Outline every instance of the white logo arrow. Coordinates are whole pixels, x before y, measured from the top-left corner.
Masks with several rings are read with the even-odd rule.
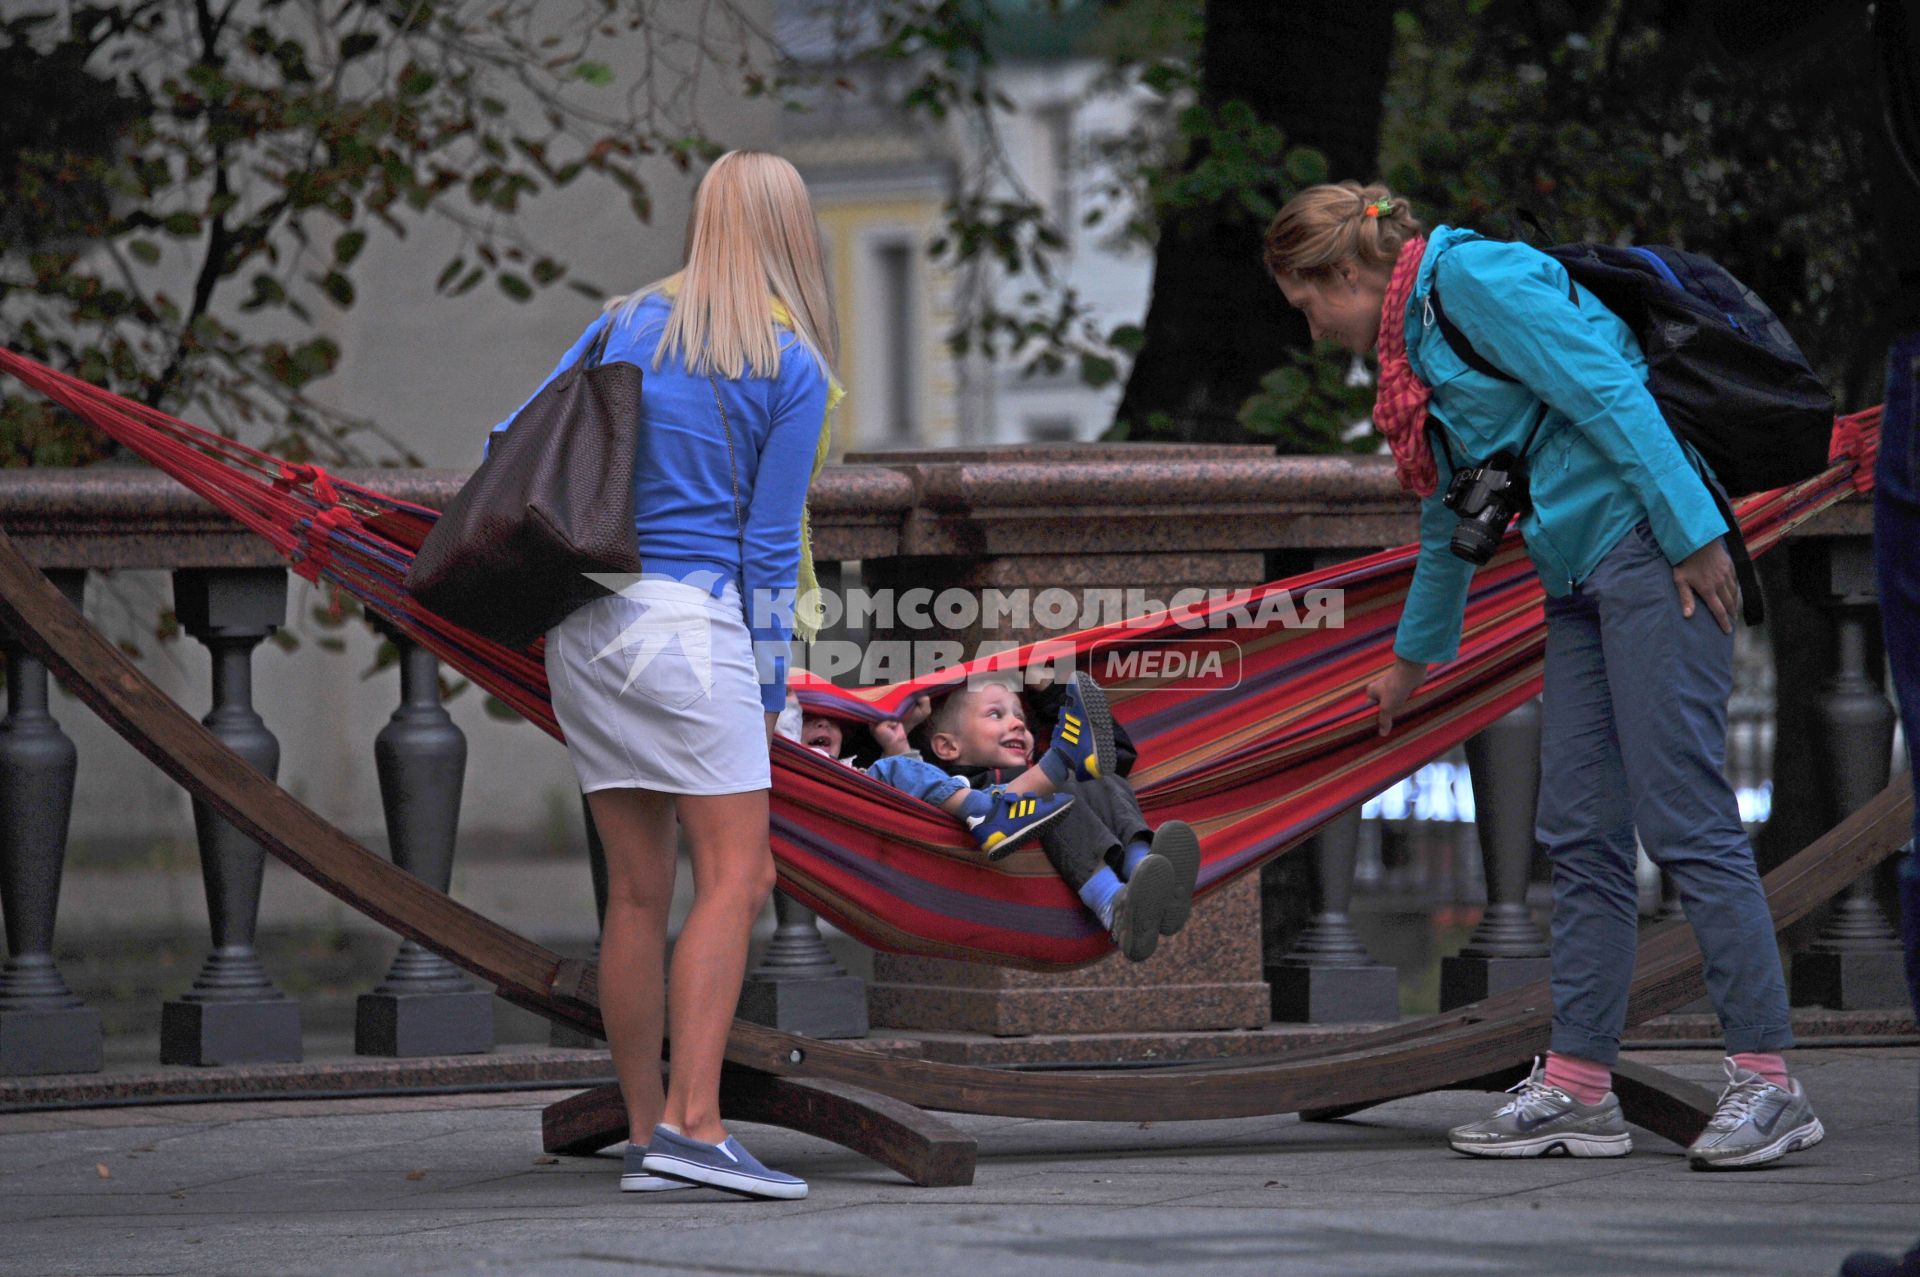
[[[677,641],[703,692],[712,691],[711,619],[703,598],[689,597],[659,598],[650,596],[642,601],[642,612],[591,659],[599,662],[617,651],[632,649],[626,678],[620,690],[623,694],[654,659]],[[636,598],[634,590],[643,578],[628,574],[591,574],[586,574],[597,583],[629,599]],[[717,576],[703,572],[707,580],[690,579],[684,583],[704,593]]]

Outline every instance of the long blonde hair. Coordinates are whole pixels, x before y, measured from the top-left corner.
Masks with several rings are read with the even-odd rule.
[[[683,270],[606,304],[607,311],[620,311],[657,292],[671,297],[671,313],[654,356],[655,368],[669,355],[683,360],[693,372],[730,378],[775,376],[779,367],[779,344],[774,329],[776,301],[785,313],[778,318],[789,325],[831,377],[837,359],[838,325],[827,284],[818,228],[804,182],[791,163],[773,154],[737,149],[717,159],[697,188],[689,219]]]
[[[1275,279],[1292,276],[1309,279],[1325,276],[1348,258],[1365,267],[1392,267],[1403,243],[1422,234],[1422,227],[1405,198],[1397,197],[1382,183],[1364,186],[1353,181],[1313,186],[1290,199],[1270,225],[1264,238],[1264,262]]]

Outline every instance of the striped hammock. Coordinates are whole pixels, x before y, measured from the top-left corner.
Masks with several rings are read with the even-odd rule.
[[[844,689],[799,673],[792,682],[803,704],[867,722],[893,717],[921,690],[951,685],[980,669],[1015,669],[1099,650],[1108,666],[1134,652],[1206,654],[1237,644],[1238,683],[1215,690],[1194,690],[1145,669],[1109,686],[1113,707],[1140,751],[1131,779],[1151,824],[1178,817],[1196,827],[1204,850],[1198,892],[1218,889],[1480,731],[1540,691],[1545,630],[1540,585],[1516,533],[1474,577],[1459,656],[1431,673],[1385,739],[1362,689],[1387,664],[1417,548],[1395,548],[1180,611],[1130,618],[887,687]],[[1033,846],[989,867],[951,818],[854,770],[784,740],[775,740],[772,839],[783,889],[862,942],[895,952],[1041,969],[1082,965],[1111,952],[1110,939]],[[540,644],[509,651],[417,607],[402,587],[407,565],[438,515],[310,466],[288,463],[2,350],[0,369],[69,409],[272,543],[301,577],[337,586],[557,739]],[[1879,409],[1837,420],[1830,469],[1814,479],[1740,502],[1739,519],[1755,556],[1832,503],[1870,486]],[[1344,592],[1344,623],[1338,628],[1289,626],[1287,601],[1316,588]]]

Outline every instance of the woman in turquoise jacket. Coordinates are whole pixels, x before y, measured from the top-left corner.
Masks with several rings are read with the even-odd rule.
[[[1442,225],[1426,236],[1405,202],[1383,187],[1347,183],[1314,187],[1290,201],[1267,231],[1265,261],[1289,302],[1304,313],[1314,335],[1380,360],[1374,425],[1388,439],[1402,484],[1421,496],[1421,545],[1390,668],[1368,685],[1383,735],[1431,666],[1456,658],[1472,566],[1450,546],[1460,518],[1442,499],[1455,472],[1507,452],[1526,477],[1531,503],[1518,524],[1548,597],[1538,836],[1553,865],[1553,1024],[1549,1056],[1495,1115],[1450,1132],[1454,1149],[1478,1156],[1623,1156],[1632,1145],[1611,1087],[1637,942],[1636,829],[1648,853],[1676,883],[1703,953],[1705,979],[1725,1031],[1728,1085],[1712,1123],[1688,1151],[1694,1169],[1756,1166],[1817,1142],[1825,1133],[1780,1053],[1791,1044],[1786,993],[1769,913],[1723,763],[1738,587],[1704,463],[1676,440],[1646,387],[1646,361],[1630,329],[1545,253]],[[1469,368],[1440,332],[1442,313],[1510,382]]]

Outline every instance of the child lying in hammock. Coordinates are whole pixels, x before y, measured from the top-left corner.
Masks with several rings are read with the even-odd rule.
[[[776,732],[834,760],[866,772],[887,784],[932,802],[960,821],[990,858],[997,860],[1066,815],[1075,802],[1072,795],[1026,793],[1018,784],[975,788],[923,760],[908,741],[908,732],[931,713],[926,697],[915,698],[902,719],[882,721],[869,730],[815,710],[803,710],[792,694],[776,722]]]
[[[917,733],[932,763],[902,754],[878,759],[868,774],[936,803],[959,782],[976,787],[1003,784],[1026,795],[1072,796],[1072,807],[1041,830],[1038,840],[1050,863],[1108,930],[1119,950],[1136,963],[1152,955],[1161,936],[1175,934],[1187,921],[1201,854],[1196,836],[1185,822],[1167,821],[1157,832],[1148,828],[1134,792],[1124,778],[1136,754],[1122,727],[1112,721],[1103,690],[1087,675],[1076,673],[1066,682],[1034,691],[1034,709],[1051,742],[1037,764],[1030,764],[1033,742],[1019,694],[1003,682],[970,685],[948,693]],[[988,847],[989,858],[998,859],[1005,849]]]

